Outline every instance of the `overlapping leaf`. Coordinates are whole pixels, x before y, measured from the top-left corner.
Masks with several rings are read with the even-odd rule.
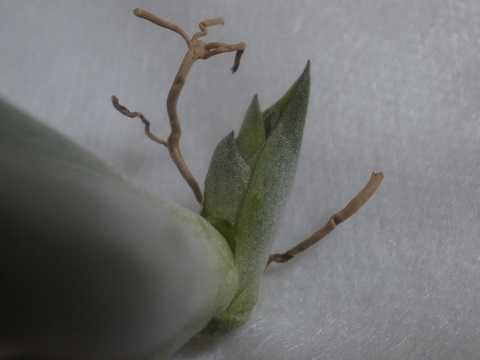
[[[262,113],[260,107],[257,94],[255,95],[252,100],[244,118],[239,134],[236,140],[240,153],[250,166],[253,166],[255,162],[256,156],[261,150],[265,144],[266,136]]]
[[[250,165],[251,171],[247,185],[242,195],[235,193],[239,200],[232,234],[235,259],[239,271],[240,279],[238,292],[226,313],[215,320],[217,324],[230,324],[241,323],[254,305],[257,297],[259,281],[264,269],[280,214],[284,206],[296,172],[297,162],[302,140],[309,95],[310,75],[308,62],[304,72],[281,99],[259,116],[255,98],[247,114],[255,114],[246,117],[241,132],[242,136],[237,139],[242,156],[251,161]],[[257,123],[260,118],[262,127],[262,131]],[[265,139],[264,143],[259,142],[262,135]]]
[[[213,154],[205,182],[205,189],[204,204],[202,215],[215,227],[220,231],[230,243],[233,238],[233,229],[240,203],[244,196],[250,177],[251,172],[250,168],[240,153],[235,140],[233,131],[219,142]]]

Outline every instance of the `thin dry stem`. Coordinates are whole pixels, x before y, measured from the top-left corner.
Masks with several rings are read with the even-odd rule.
[[[144,125],[144,131],[146,136],[153,141],[164,146],[169,147],[166,141],[160,138],[151,132],[150,127],[150,122],[142,113],[138,112],[132,112],[127,108],[119,103],[117,96],[112,96],[111,100],[114,107],[121,113],[126,116],[130,118],[139,118]]]
[[[204,20],[199,23],[200,32],[195,33],[192,38],[192,40],[196,40],[207,35],[209,33],[208,32],[207,28],[213,26],[220,25],[224,25],[224,19],[220,17],[216,17],[218,18],[213,18]]]
[[[186,42],[188,49],[182,61],[171,87],[167,97],[167,110],[171,131],[167,141],[161,139],[150,132],[150,124],[143,114],[138,112],[131,112],[125,107],[120,105],[116,97],[112,97],[112,101],[115,108],[124,115],[133,118],[138,117],[143,123],[145,127],[145,133],[150,139],[167,147],[171,158],[177,167],[180,173],[192,190],[198,202],[202,203],[203,199],[202,192],[198,183],[189,169],[182,155],[180,148],[181,128],[177,108],[178,100],[181,92],[184,86],[189,72],[196,60],[201,59],[206,59],[219,54],[236,51],[232,72],[236,71],[240,64],[240,60],[246,46],[243,42],[235,44],[229,44],[216,42],[206,43],[198,39],[208,34],[208,27],[224,24],[224,20],[220,18],[207,19],[199,23],[200,31],[194,34],[190,39],[185,31],[177,25],[169,21],[159,17],[145,10],[136,8],[133,12],[136,16],[147,20],[159,26],[170,30],[180,35]]]
[[[240,61],[246,46],[245,43],[241,42],[236,44],[229,44],[214,42],[206,44],[206,48],[208,51],[204,58],[204,59],[208,59],[210,57],[223,53],[231,52],[235,51],[236,53],[235,57],[234,64],[231,69],[232,73],[235,73],[238,69],[240,65]]]
[[[177,25],[173,23],[168,21],[140,8],[136,8],[133,12],[136,16],[147,20],[159,26],[163,27],[179,34],[185,41],[188,48],[190,45],[190,40],[188,34],[182,29]]]
[[[270,255],[266,267],[268,267],[271,262],[283,263],[288,261],[301,252],[312,246],[336,228],[336,226],[340,224],[356,213],[373,195],[379,187],[384,177],[382,173],[375,173],[374,171],[366,185],[344,208],[332,216],[324,226],[309,237],[284,253],[278,253]]]

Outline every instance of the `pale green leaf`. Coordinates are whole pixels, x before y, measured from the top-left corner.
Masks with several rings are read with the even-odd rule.
[[[205,218],[213,223],[222,224],[221,229],[223,230],[228,229],[234,225],[240,203],[243,197],[247,187],[251,172],[249,167],[241,155],[235,141],[233,131],[219,143],[214,151],[205,182],[205,193],[204,206],[202,214]],[[226,231],[231,233],[231,230]]]
[[[265,143],[266,134],[265,133],[265,127],[263,122],[262,115],[257,95],[255,95],[252,100],[246,113],[238,136],[236,140],[240,152],[249,165],[252,165],[255,161],[255,155],[261,150]]]
[[[239,289],[235,298],[227,311],[223,316],[231,322],[233,318],[239,321],[244,320],[256,301],[260,279],[263,273],[277,225],[295,175],[307,110],[310,80],[308,62],[303,73],[285,95],[269,110],[267,114],[275,114],[275,117],[270,117],[270,134],[263,149],[259,154],[236,221],[234,242],[235,246],[235,260],[239,270],[240,278]]]

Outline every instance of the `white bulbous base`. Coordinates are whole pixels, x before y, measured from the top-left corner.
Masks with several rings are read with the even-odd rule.
[[[33,354],[58,359],[132,359],[155,353],[169,354],[203,328],[213,316],[228,305],[237,285],[237,275],[229,248],[222,236],[202,218],[188,210],[160,201],[156,197],[135,188],[98,160],[74,144],[4,103],[0,103],[0,283],[2,291],[0,299],[0,352]]]

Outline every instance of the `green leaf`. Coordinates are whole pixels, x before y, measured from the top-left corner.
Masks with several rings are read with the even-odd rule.
[[[262,115],[264,122],[265,130],[267,138],[271,135],[272,132],[275,128],[280,120],[282,116],[292,97],[292,93],[298,91],[299,81],[302,78],[299,78],[281,98],[275,103],[264,111]],[[305,71],[308,71],[310,64],[309,60],[302,75],[305,75]]]
[[[263,149],[258,155],[248,187],[241,205],[235,227],[235,261],[239,270],[240,280],[238,292],[229,308],[222,316],[229,324],[233,322],[239,324],[246,319],[256,301],[260,282],[271,247],[276,228],[289,193],[296,171],[298,158],[302,140],[309,95],[310,79],[308,62],[303,73],[283,97],[267,111],[269,135]]]
[[[283,98],[279,100],[279,101],[263,112],[262,116],[264,120],[264,125],[266,136],[268,137],[277,123],[280,117],[280,114],[283,107],[283,103],[281,101]]]
[[[235,141],[233,131],[220,142],[215,150],[211,161],[205,182],[205,189],[204,204],[202,215],[211,222],[213,226],[221,224],[218,229],[224,236],[232,232],[231,229],[235,223],[239,206],[247,187],[251,172],[249,166],[241,155]]]
[[[262,115],[257,95],[255,95],[252,100],[246,113],[236,141],[240,152],[249,165],[252,165],[255,161],[255,155],[264,147],[266,136],[265,131],[265,127],[263,122]]]

